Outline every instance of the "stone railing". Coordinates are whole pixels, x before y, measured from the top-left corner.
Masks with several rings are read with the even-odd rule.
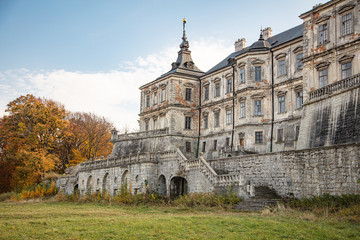
[[[86,162],[80,164],[80,171],[90,170],[97,169],[113,167],[121,166],[122,167],[133,164],[140,163],[156,163],[160,161],[168,159],[172,159],[176,157],[176,152],[174,151],[165,151],[167,152],[155,153],[143,153],[131,154],[125,157],[124,156],[116,157],[112,157],[105,159]]]
[[[321,96],[335,92],[343,90],[357,86],[360,86],[360,74],[357,74],[350,77],[339,81],[328,85],[321,88],[313,91],[309,93],[309,98],[310,100],[321,97]]]
[[[161,128],[163,129],[159,129],[147,131],[137,132],[121,134],[112,134],[111,139],[112,140],[124,140],[140,138],[152,137],[157,136],[164,135],[168,134],[169,130],[169,128]]]

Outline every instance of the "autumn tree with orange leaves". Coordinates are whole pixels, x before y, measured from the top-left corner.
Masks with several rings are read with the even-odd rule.
[[[29,94],[28,95],[19,97],[7,105],[7,115],[0,119],[0,192],[4,192],[16,189],[20,189],[29,184],[39,183],[44,175],[49,172],[54,171],[61,173],[69,166],[78,164],[85,159],[95,158],[102,155],[107,155],[111,153],[110,132],[113,126],[105,119],[92,114],[84,113],[71,113],[66,111],[64,106],[52,100],[39,98]]]

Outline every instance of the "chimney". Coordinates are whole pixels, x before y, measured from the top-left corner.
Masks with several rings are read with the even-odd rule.
[[[242,39],[238,39],[235,43],[234,46],[235,44],[235,50],[236,52],[241,50],[245,48],[246,40],[245,38],[240,38]]]
[[[264,29],[263,28],[262,33],[264,40],[268,40],[266,39],[271,38],[272,29],[269,27],[268,27]]]

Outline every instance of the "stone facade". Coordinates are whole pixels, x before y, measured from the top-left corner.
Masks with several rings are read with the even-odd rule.
[[[203,192],[231,190],[244,197],[252,197],[254,186],[269,186],[282,196],[306,197],[326,193],[334,194],[359,193],[360,163],[359,155],[360,129],[360,2],[352,0],[334,0],[318,6],[300,16],[305,23],[273,36],[271,27],[261,31],[259,40],[247,47],[244,37],[235,42],[235,52],[205,73],[198,69],[192,59],[186,34],[184,19],[182,41],[176,62],[172,63],[170,71],[141,87],[140,114],[140,132],[120,134],[114,129],[111,136],[114,152],[106,159],[82,163],[72,175],[57,180],[58,184],[69,194],[77,189],[82,194],[106,191],[113,195],[125,184],[134,194],[148,190],[173,196],[194,192]]]

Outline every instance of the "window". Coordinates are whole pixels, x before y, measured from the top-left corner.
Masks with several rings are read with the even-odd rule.
[[[149,129],[149,121],[145,121],[145,131],[148,131]]]
[[[263,142],[263,132],[261,131],[257,132],[255,132],[255,143],[258,144],[262,144]]]
[[[303,102],[303,92],[301,91],[297,92],[296,93],[296,107],[299,108],[297,109],[302,108]]]
[[[157,119],[154,119],[153,122],[153,128],[154,130],[157,129]]]
[[[351,62],[346,63],[341,65],[342,75],[342,79],[344,79],[350,77],[352,73],[351,66]]]
[[[191,129],[191,117],[185,117],[185,129]]]
[[[297,66],[297,70],[301,70],[303,67],[303,63],[301,61],[303,57],[303,53],[299,53],[301,54],[297,54],[296,57]]]
[[[204,141],[202,145],[202,152],[205,152],[206,150],[206,142]]]
[[[219,97],[220,95],[220,83],[216,83],[215,86],[215,97]]]
[[[281,113],[284,113],[285,111],[285,96],[279,96],[278,99],[279,107],[279,111],[277,112]]]
[[[240,102],[240,118],[245,118],[245,102]]]
[[[232,110],[227,110],[226,113],[226,124],[231,124],[232,121],[231,116],[232,118]]]
[[[343,16],[342,17],[342,36],[348,35],[349,34],[353,32],[352,29],[352,13],[349,13]]]
[[[227,87],[226,90],[227,88],[227,93],[230,93],[232,90],[232,79],[228,79],[227,82]]]
[[[186,88],[186,93],[185,100],[187,101],[191,101],[191,93],[192,89],[190,88]]]
[[[205,86],[204,89],[204,100],[209,100],[209,86]]]
[[[283,129],[278,129],[277,134],[277,142],[283,142]]]
[[[186,142],[186,152],[191,152],[191,142]]]
[[[217,140],[214,140],[213,146],[213,150],[216,151],[217,149]]]
[[[285,75],[285,59],[281,60],[278,62],[279,73],[279,76]]]
[[[219,127],[219,112],[216,112],[214,115],[214,123],[215,127]]]
[[[328,28],[327,23],[324,24],[319,26],[319,44],[323,44],[327,42],[328,42]]]
[[[254,115],[257,116],[261,116],[261,100],[255,100],[254,103],[254,110],[255,108],[254,112]]]
[[[261,66],[255,66],[255,81],[261,81]]]
[[[230,146],[230,138],[228,138],[230,137],[226,138],[225,146],[228,147]]]
[[[165,89],[161,89],[160,96],[161,102],[165,101]]]
[[[203,117],[204,123],[204,129],[207,129],[208,127],[208,115],[206,115]]]
[[[154,105],[157,104],[157,92],[154,92]]]
[[[150,95],[147,95],[146,98],[146,107],[150,107]]]
[[[240,83],[245,83],[245,70],[246,69],[242,68],[240,70]]]
[[[326,69],[319,71],[319,87],[321,88],[327,85],[328,83],[328,70]]]
[[[297,140],[299,136],[300,126],[295,126],[295,140]]]

